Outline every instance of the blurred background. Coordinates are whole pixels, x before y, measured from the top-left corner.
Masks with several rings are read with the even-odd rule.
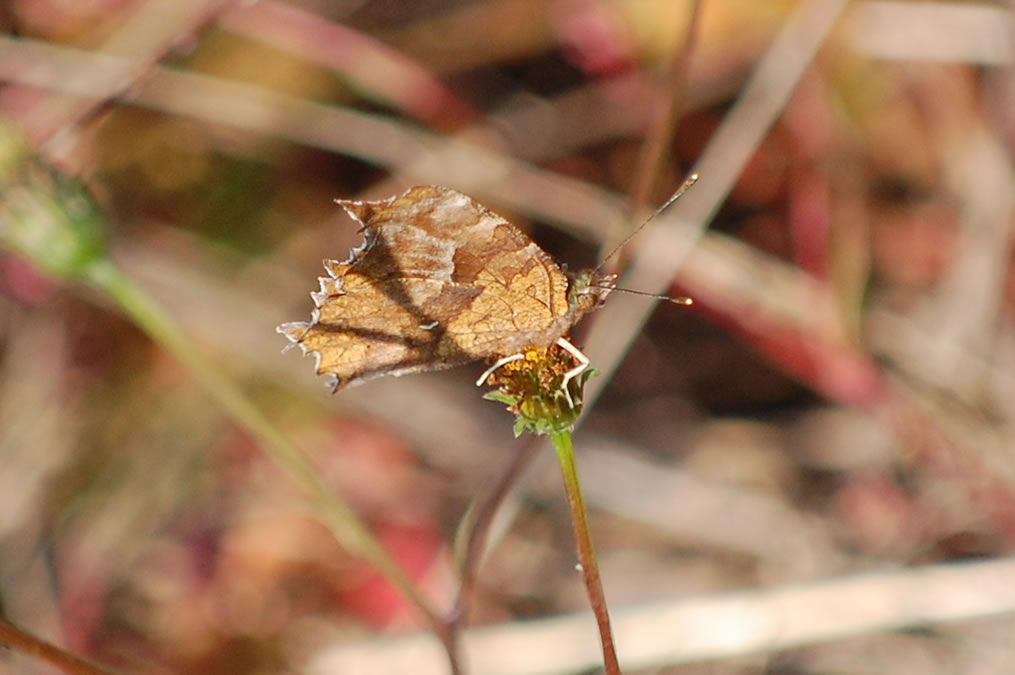
[[[206,373],[218,372],[312,461],[319,478],[350,504],[439,612],[451,607],[459,583],[454,544],[464,516],[519,456],[510,416],[472,384],[485,365],[376,381],[330,395],[299,350],[283,354],[277,323],[308,319],[323,257],[342,260],[362,239],[334,198],[385,198],[421,182],[458,188],[506,217],[572,270],[593,265],[696,169],[702,176],[690,193],[623,248],[624,288],[694,297],[690,309],[617,293],[573,335],[600,371],[575,441],[608,601],[617,616],[620,657],[637,673],[1015,673],[1015,566],[1004,557],[1015,544],[1015,282],[1011,244],[1013,105],[1011,6],[1006,3],[693,0],[8,0],[0,6],[0,465],[0,595],[3,617],[30,633],[118,671],[134,673],[442,673],[448,666],[424,628],[412,606],[313,517],[295,482],[263,453],[262,441],[221,406]],[[599,649],[575,559],[569,516],[552,453],[543,448],[513,487],[494,525],[469,603],[468,626],[485,626],[474,673],[597,672]],[[179,340],[147,325],[130,294],[146,296],[179,327]],[[628,631],[624,613],[676,610],[693,601],[698,613]],[[0,653],[3,673],[59,672],[16,652]],[[539,620],[576,614],[581,630],[565,639]],[[732,592],[757,624],[711,610]],[[806,583],[825,594],[799,606],[779,602]],[[123,273],[119,294],[88,262],[97,259]],[[209,369],[179,354],[210,358]]]

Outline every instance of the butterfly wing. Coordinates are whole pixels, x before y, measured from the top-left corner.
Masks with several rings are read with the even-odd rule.
[[[324,261],[329,276],[320,278],[320,290],[311,294],[317,307],[311,321],[283,324],[278,330],[304,350],[317,356],[317,373],[333,375],[335,388],[387,374],[395,375],[451,367],[472,361],[516,353],[530,346],[549,346],[573,324],[573,313],[568,310],[567,279],[553,259],[510,223],[461,193],[437,186],[417,186],[399,197],[381,201],[339,201],[349,214],[363,225],[365,241],[346,262]]]

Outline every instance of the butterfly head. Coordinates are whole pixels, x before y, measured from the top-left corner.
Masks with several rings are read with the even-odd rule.
[[[603,305],[607,297],[615,286],[616,275],[604,275],[595,269],[586,269],[574,275],[569,275],[570,283],[568,294],[569,305],[575,313],[575,320],[585,313],[597,309]]]

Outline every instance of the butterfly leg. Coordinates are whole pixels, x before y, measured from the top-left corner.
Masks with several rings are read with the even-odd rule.
[[[482,386],[486,381],[497,369],[506,364],[515,361],[520,360],[524,358],[524,354],[521,353],[503,357],[499,359],[492,365],[480,376],[476,382],[476,386]]]
[[[589,367],[590,363],[589,359],[576,347],[563,337],[560,337],[555,343],[573,356],[578,363],[575,367],[565,373],[563,377],[561,385],[568,403],[569,407],[573,408],[574,406],[568,387],[570,380],[579,375]]]

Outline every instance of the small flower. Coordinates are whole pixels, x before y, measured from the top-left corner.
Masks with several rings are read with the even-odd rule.
[[[521,358],[504,364],[488,377],[487,383],[499,387],[496,391],[488,392],[483,398],[504,403],[517,418],[514,428],[515,437],[526,431],[538,434],[551,434],[571,430],[582,409],[584,383],[597,372],[590,368],[568,382],[571,404],[562,386],[564,375],[574,367],[573,357],[555,343],[547,348],[533,348],[525,351]]]

